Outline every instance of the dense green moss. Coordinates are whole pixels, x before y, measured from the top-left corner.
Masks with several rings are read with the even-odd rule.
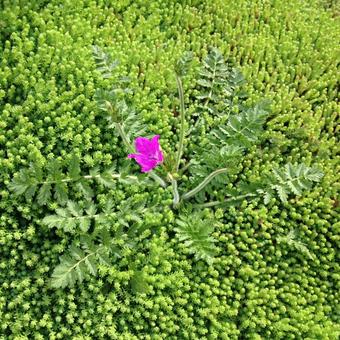
[[[339,265],[337,247],[339,241],[337,140],[339,47],[337,43],[340,30],[336,7],[323,1],[181,1],[64,1],[0,1],[0,255],[0,337],[4,339],[85,339],[102,338],[125,339],[337,339],[339,335]],[[214,213],[221,223],[215,234],[220,252],[213,266],[192,259],[185,248],[173,238],[173,217],[170,209],[161,216],[148,216],[138,249],[127,250],[126,259],[113,268],[102,268],[99,280],[92,279],[75,289],[51,290],[46,284],[52,270],[70,241],[66,234],[54,234],[39,222],[52,205],[44,209],[24,199],[13,197],[7,186],[14,173],[32,161],[43,166],[48,159],[57,158],[66,163],[74,150],[82,156],[83,167],[104,166],[124,155],[118,137],[111,134],[93,99],[95,88],[108,88],[113,79],[102,79],[95,68],[91,53],[92,44],[101,46],[120,62],[117,74],[129,76],[135,92],[133,102],[153,132],[162,135],[162,148],[168,153],[177,140],[176,85],[173,70],[174,61],[186,50],[193,51],[197,59],[206,54],[209,46],[217,46],[231,63],[240,68],[247,78],[248,103],[264,97],[272,100],[272,114],[266,126],[266,141],[260,152],[251,149],[239,170],[241,178],[254,180],[277,164],[288,161],[320,164],[325,174],[322,183],[306,196],[292,199],[285,205],[274,201],[267,207],[259,201],[243,202],[241,209],[206,211],[207,215]],[[119,200],[137,194],[136,189],[120,185],[108,194]],[[131,290],[133,273],[140,271],[144,278],[140,294]],[[190,73],[184,83],[187,102],[194,93]],[[186,153],[194,152],[198,137],[193,136],[186,147]],[[298,243],[284,241],[292,228],[296,230]],[[154,193],[160,199],[170,199],[169,193],[159,190]],[[107,199],[102,188],[98,188],[98,201]],[[150,236],[150,228],[158,230],[154,236]],[[295,246],[303,243],[305,252]]]

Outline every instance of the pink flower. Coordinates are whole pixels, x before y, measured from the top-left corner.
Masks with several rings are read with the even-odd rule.
[[[141,167],[141,172],[148,172],[155,168],[159,164],[163,163],[164,158],[163,154],[160,148],[160,145],[158,141],[161,136],[157,135],[150,140],[144,137],[137,137],[135,140],[135,148],[138,153],[134,154],[129,154],[127,158],[134,158]]]

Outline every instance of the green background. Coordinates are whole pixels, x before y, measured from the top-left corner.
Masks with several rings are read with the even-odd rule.
[[[338,103],[340,47],[339,6],[337,2],[312,0],[232,1],[147,1],[0,1],[0,316],[0,339],[320,339],[337,339],[339,335],[339,203],[337,196],[339,185],[338,131],[339,107]],[[51,272],[72,239],[66,235],[57,235],[41,225],[40,221],[54,206],[43,208],[10,193],[7,186],[14,173],[32,162],[44,165],[48,159],[58,158],[66,161],[73,150],[80,153],[84,169],[97,165],[104,166],[125,155],[125,151],[98,111],[93,96],[96,88],[108,88],[111,80],[103,80],[95,69],[91,48],[95,43],[120,62],[117,73],[129,76],[134,90],[134,103],[152,131],[161,135],[163,149],[170,153],[178,139],[174,132],[179,120],[173,113],[177,95],[173,67],[175,61],[185,50],[193,51],[197,60],[205,56],[210,46],[219,48],[227,60],[243,72],[248,82],[249,104],[264,98],[272,101],[272,111],[264,132],[268,141],[260,150],[252,149],[242,163],[243,177],[252,180],[274,165],[290,162],[318,163],[325,175],[321,182],[307,195],[290,199],[288,203],[264,206],[261,201],[244,202],[240,209],[231,208],[219,217],[221,224],[214,234],[221,251],[213,266],[193,260],[171,235],[171,212],[165,212],[162,217],[146,219],[146,227],[158,227],[156,235],[143,238],[140,247],[128,255],[134,259],[133,266],[143,270],[148,286],[146,294],[135,293],[131,287],[132,263],[121,262],[73,289],[55,290],[46,287]],[[309,258],[288,246],[278,244],[277,239],[293,228],[298,231],[299,238],[313,255]],[[119,185],[112,193],[118,200],[139,192]],[[187,102],[194,86],[189,75],[184,84]],[[105,199],[104,193],[98,188],[98,199]],[[194,140],[189,141],[186,149],[189,154]],[[160,199],[167,198],[166,194],[158,192]]]

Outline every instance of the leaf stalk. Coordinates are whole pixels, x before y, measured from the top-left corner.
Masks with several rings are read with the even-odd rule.
[[[180,124],[181,122],[180,129],[180,134],[178,150],[176,160],[176,172],[178,172],[179,167],[181,158],[183,153],[184,142],[185,132],[185,112],[184,97],[184,93],[182,81],[179,75],[177,73],[176,76],[176,81],[179,95],[180,105]]]
[[[185,200],[190,198],[195,195],[205,187],[212,179],[220,174],[227,172],[229,170],[226,168],[220,168],[222,169],[218,169],[209,174],[200,184],[190,191],[182,195],[182,199]]]

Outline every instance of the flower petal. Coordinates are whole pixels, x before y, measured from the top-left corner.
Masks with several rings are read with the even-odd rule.
[[[152,170],[157,166],[157,162],[154,160],[150,160],[149,159],[148,164],[144,164],[141,168],[141,172],[146,173],[144,172],[148,172]]]
[[[152,147],[151,142],[148,138],[142,137],[137,137],[135,140],[135,145],[136,151],[142,154],[148,155],[152,154]]]
[[[150,148],[149,148],[153,155],[156,156],[157,152],[161,151],[160,150],[160,146],[159,141],[160,135],[156,135],[151,139],[150,144]]]
[[[164,156],[162,151],[161,150],[157,150],[156,155],[155,153],[155,157],[158,163],[162,163],[164,160]]]
[[[143,172],[147,172],[151,170],[157,166],[157,160],[153,159],[150,159],[144,155],[140,154],[131,154],[131,157],[129,158],[134,158],[136,161],[141,167],[141,171]]]

